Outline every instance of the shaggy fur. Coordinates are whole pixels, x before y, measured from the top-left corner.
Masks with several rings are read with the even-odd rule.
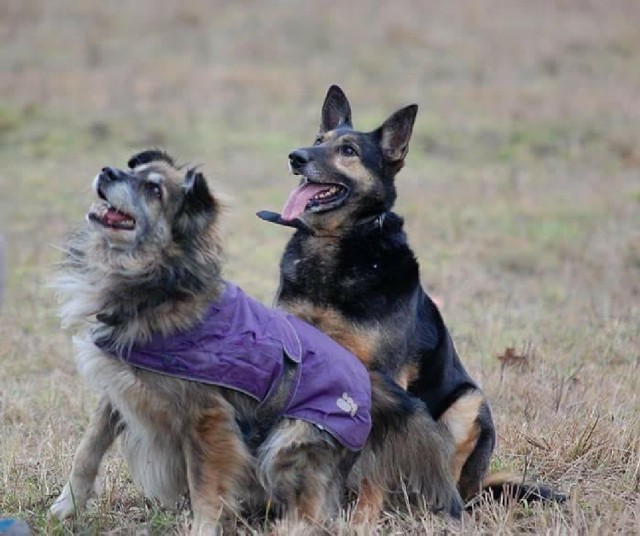
[[[154,334],[170,335],[197,325],[211,303],[219,298],[224,283],[220,275],[221,253],[217,222],[220,206],[201,174],[193,170],[181,173],[166,154],[151,150],[131,158],[128,172],[105,167],[93,183],[98,200],[88,213],[86,224],[70,236],[56,286],[62,299],[61,316],[64,325],[79,330],[75,340],[79,372],[102,396],[76,453],[68,482],[50,512],[63,519],[83,507],[94,489],[103,456],[117,437],[134,479],[146,496],[156,498],[166,505],[173,505],[185,492],[189,494],[193,511],[192,534],[208,533],[240,509],[268,502],[284,517],[319,522],[331,516],[339,506],[345,476],[356,457],[328,433],[306,422],[275,418],[281,402],[293,386],[285,380],[280,383],[279,391],[262,405],[245,394],[225,388],[175,378],[137,368],[100,350],[96,342],[116,350],[147,341]]]
[[[439,311],[420,283],[419,266],[407,242],[402,218],[391,211],[396,197],[394,178],[404,164],[417,111],[417,105],[410,105],[394,113],[378,128],[371,132],[359,132],[353,129],[349,102],[340,88],[331,86],[322,107],[321,124],[314,145],[293,151],[289,156],[291,170],[302,177],[300,185],[290,196],[281,218],[270,215],[269,220],[299,228],[288,243],[281,261],[281,279],[276,301],[280,307],[299,315],[328,333],[359,357],[371,369],[385,373],[423,402],[454,443],[448,463],[463,498],[468,499],[482,489],[495,443],[495,431],[488,402],[476,383],[464,369]],[[519,497],[564,500],[563,496],[544,486],[524,485],[520,479],[509,479],[511,493]],[[430,459],[427,455],[410,459],[411,475],[419,473]],[[492,478],[492,490],[501,485]],[[409,435],[407,441],[415,441],[415,436]]]

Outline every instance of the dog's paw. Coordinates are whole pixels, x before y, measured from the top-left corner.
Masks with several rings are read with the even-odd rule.
[[[70,484],[68,482],[64,487],[62,492],[50,508],[49,511],[50,515],[60,520],[63,520],[72,516],[74,516],[77,510],[83,506],[78,501],[79,497],[73,494]]]
[[[269,531],[269,536],[321,536],[321,535],[334,533],[334,530],[327,530],[327,527],[317,524],[313,524],[305,520],[293,519],[279,519],[274,523]]]

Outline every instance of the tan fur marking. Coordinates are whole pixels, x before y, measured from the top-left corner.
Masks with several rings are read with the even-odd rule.
[[[395,378],[396,383],[405,391],[411,383],[417,379],[419,375],[419,371],[417,365],[410,363],[403,366],[396,375]]]
[[[514,485],[518,485],[523,483],[523,476],[524,475],[508,471],[498,471],[498,472],[487,475],[484,479],[482,483],[482,487],[485,487],[510,483]]]
[[[188,454],[189,486],[194,515],[192,533],[202,533],[209,528],[214,528],[224,508],[234,509],[233,493],[244,476],[249,460],[249,455],[243,443],[238,436],[231,408],[222,405],[206,410],[192,430],[191,439],[193,444]]]
[[[307,492],[302,494],[299,498],[296,504],[297,506],[297,512],[293,512],[293,519],[311,520],[313,522],[317,522],[324,516],[323,507],[326,505],[320,493]]]
[[[326,143],[327,142],[332,141],[337,138],[337,134],[336,130],[332,130],[324,132],[319,132],[317,137],[322,139],[322,143]]]
[[[384,491],[379,487],[374,485],[371,481],[364,479],[361,484],[353,516],[353,523],[358,524],[368,524],[375,523],[379,516],[383,506],[384,500]]]
[[[334,161],[335,168],[343,174],[349,176],[349,178],[357,182],[360,191],[369,191],[375,187],[375,183],[370,171],[366,167],[359,158],[353,157],[345,157],[337,156]]]
[[[374,351],[379,345],[379,332],[368,329],[363,329],[345,319],[343,315],[332,309],[315,306],[306,302],[294,302],[285,304],[286,311],[308,322],[324,332],[351,352],[364,364],[368,366],[374,356]]]
[[[458,482],[463,467],[467,459],[475,448],[478,438],[480,432],[480,428],[476,420],[481,406],[484,400],[482,393],[478,391],[474,391],[458,399],[439,419],[447,426],[453,437],[455,446],[455,451],[452,458],[451,467],[454,478]]]

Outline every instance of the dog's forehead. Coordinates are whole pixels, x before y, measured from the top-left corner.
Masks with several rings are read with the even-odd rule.
[[[349,128],[339,128],[322,133],[320,133],[318,137],[325,143],[331,142],[337,140],[337,139],[351,134],[354,135],[358,133]]]
[[[134,174],[140,178],[156,182],[170,181],[177,183],[182,181],[183,176],[178,170],[168,163],[163,161],[155,161],[136,166],[133,170]]]
[[[375,145],[375,140],[370,133],[365,133],[346,128],[342,128],[326,132],[322,138],[322,143],[339,145],[344,142],[349,142],[354,143],[362,148],[373,148]]]

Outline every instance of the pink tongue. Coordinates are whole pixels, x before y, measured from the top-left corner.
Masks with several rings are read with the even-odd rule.
[[[128,219],[128,216],[110,207],[103,218],[109,223],[116,223],[121,222]]]
[[[292,191],[282,211],[282,219],[286,221],[290,221],[300,217],[303,213],[310,199],[318,193],[328,188],[327,185],[309,183],[305,183]]]

